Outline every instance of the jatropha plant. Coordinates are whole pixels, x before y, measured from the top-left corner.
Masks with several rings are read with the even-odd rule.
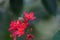
[[[10,37],[13,37],[13,40],[16,40],[16,37],[20,37],[23,36],[24,34],[26,34],[26,40],[30,40],[33,39],[35,36],[29,33],[28,31],[27,32],[25,31],[31,25],[29,23],[30,20],[35,20],[37,18],[34,16],[34,12],[31,12],[28,14],[28,12],[24,12],[24,16],[22,17],[22,19],[15,20],[10,23],[10,27],[9,30],[11,32]],[[30,28],[30,31],[32,31],[32,28]],[[26,33],[27,33],[27,34]]]

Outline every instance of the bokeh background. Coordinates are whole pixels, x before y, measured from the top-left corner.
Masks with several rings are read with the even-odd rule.
[[[10,26],[10,23],[12,20],[15,20],[18,19],[18,18],[23,16],[24,11],[27,11],[28,13],[30,12],[33,11],[36,17],[38,18],[32,22],[32,21],[30,21],[31,26],[33,28],[33,31],[31,33],[36,36],[34,40],[60,40],[60,0],[0,0],[0,40],[13,40],[13,38],[10,38],[10,32],[8,30]],[[19,38],[17,38],[17,40],[26,40],[26,37],[25,37],[26,35],[23,35],[22,37]],[[51,37],[47,36],[48,34],[50,35],[51,33],[50,32],[53,31],[54,33],[53,33],[54,34],[53,37],[51,36]],[[54,24],[54,26],[56,26],[56,27],[52,27],[52,24]],[[44,34],[45,32],[47,32],[47,35]],[[49,24],[50,22],[53,22],[52,24]],[[47,28],[47,30],[44,30],[44,28]],[[41,31],[36,29],[41,29]],[[53,20],[51,20],[51,18],[53,18]],[[38,37],[38,35],[42,35]],[[38,39],[42,37],[42,39]],[[45,25],[42,25],[42,24],[45,24]],[[47,27],[44,27],[46,25]],[[55,25],[54,22],[56,23]],[[50,19],[51,21],[49,21]],[[57,20],[57,22],[55,20]],[[56,26],[56,24],[58,25]],[[49,27],[50,29],[48,29]],[[48,32],[47,30],[49,30]],[[55,31],[56,29],[57,31]],[[54,32],[53,29],[54,29]],[[43,36],[42,33],[43,33]],[[46,38],[46,39],[43,39]],[[38,25],[38,24],[40,24]],[[39,26],[39,25],[41,25]],[[50,30],[52,30],[50,31]],[[42,21],[43,21],[43,22]],[[39,32],[39,33],[38,32]],[[41,33],[41,34],[40,34]]]

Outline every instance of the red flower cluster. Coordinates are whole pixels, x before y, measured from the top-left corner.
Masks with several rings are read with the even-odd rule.
[[[35,17],[33,12],[29,12],[31,13],[29,14],[26,12],[24,12],[24,21],[20,20],[15,20],[11,22],[9,30],[12,34],[10,36],[14,38],[14,40],[16,40],[16,36],[20,37],[25,34],[25,30],[30,24],[28,22],[29,20],[33,20],[37,18]],[[31,38],[29,36],[31,36],[29,33],[28,39],[29,40]]]

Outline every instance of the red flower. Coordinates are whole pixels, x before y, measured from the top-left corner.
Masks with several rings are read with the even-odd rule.
[[[10,26],[9,31],[16,30],[18,30],[16,29],[21,26],[19,25],[23,22],[19,20],[15,21],[17,20],[15,20],[11,22]]]
[[[20,29],[16,32],[18,37],[20,37],[25,34],[25,30],[21,28],[22,29]]]
[[[26,39],[29,40],[32,38],[33,40],[34,36],[31,34],[27,34],[27,35]]]
[[[30,12],[30,14],[27,13],[29,12],[24,12],[24,16],[25,20],[33,20],[37,18],[34,16],[34,12]]]
[[[15,20],[11,22],[10,26],[9,31],[15,30],[17,27],[17,22]]]

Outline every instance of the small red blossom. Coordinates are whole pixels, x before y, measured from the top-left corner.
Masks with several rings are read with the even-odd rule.
[[[37,18],[34,16],[34,12],[30,12],[30,14],[27,13],[29,12],[24,12],[24,16],[25,20],[33,20]]]
[[[23,21],[17,20],[18,21],[15,20],[11,22],[10,25],[9,31],[17,29],[17,27],[19,27],[22,22]]]
[[[15,20],[11,22],[10,26],[9,31],[16,29],[17,24]]]
[[[25,30],[23,29],[21,29],[17,31],[17,36],[20,37],[25,34]]]
[[[28,33],[26,39],[29,40],[33,39],[35,37],[33,35]]]

